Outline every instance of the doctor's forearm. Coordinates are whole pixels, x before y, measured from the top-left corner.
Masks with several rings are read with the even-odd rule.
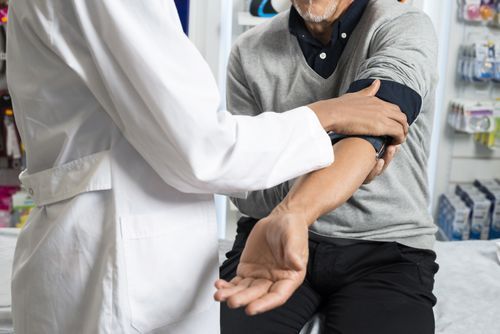
[[[279,214],[285,212],[301,215],[309,225],[321,216],[339,207],[347,201],[363,183],[376,164],[375,153],[371,144],[364,139],[356,138],[349,138],[341,141],[334,146],[335,158],[335,162],[330,166],[321,170],[311,173],[300,178],[294,185],[287,196],[273,212]]]

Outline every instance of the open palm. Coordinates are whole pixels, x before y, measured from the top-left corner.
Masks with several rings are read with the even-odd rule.
[[[280,215],[272,214],[257,223],[248,238],[237,271],[237,275],[230,283],[220,279],[216,284],[218,290],[215,296],[216,300],[226,301],[229,307],[233,308],[246,307],[247,314],[253,315],[268,311],[284,304],[302,283],[305,277],[308,257],[308,231],[307,224],[297,215],[288,214]]]

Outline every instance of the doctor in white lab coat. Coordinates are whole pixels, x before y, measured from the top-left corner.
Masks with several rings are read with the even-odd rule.
[[[212,193],[231,193],[265,188],[330,164],[333,157],[329,138],[323,129],[361,131],[360,125],[338,115],[336,108],[351,100],[327,101],[281,114],[267,113],[255,118],[233,116],[226,112],[216,112],[220,103],[216,85],[205,62],[183,33],[173,0],[11,0],[8,33],[8,82],[13,99],[16,119],[27,152],[27,169],[19,177],[37,205],[19,239],[13,272],[13,312],[16,334],[48,334],[155,333],[210,334],[219,332],[218,305],[212,300],[213,283],[217,278],[217,237]],[[379,125],[359,93],[350,97],[353,103],[359,102],[356,116],[370,134],[391,129]],[[377,108],[384,108],[384,103],[371,100]]]

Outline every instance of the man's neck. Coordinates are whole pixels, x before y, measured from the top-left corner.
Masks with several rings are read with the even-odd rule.
[[[320,41],[322,44],[327,45],[331,41],[331,37],[333,29],[333,25],[347,10],[353,2],[355,0],[340,0],[337,8],[333,15],[328,19],[322,22],[317,23],[315,22],[305,22],[306,27],[313,37]]]

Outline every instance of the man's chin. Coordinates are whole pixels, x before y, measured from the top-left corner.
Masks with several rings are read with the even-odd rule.
[[[324,16],[306,15],[302,16],[303,20],[310,23],[324,23],[328,22],[328,19]]]
[[[336,4],[334,8],[330,8],[325,12],[323,9],[321,12],[313,10],[315,9],[310,7],[304,8],[304,9],[299,6],[295,6],[295,7],[299,14],[304,20],[304,21],[312,23],[319,23],[328,22],[331,18],[335,12],[337,7]]]

